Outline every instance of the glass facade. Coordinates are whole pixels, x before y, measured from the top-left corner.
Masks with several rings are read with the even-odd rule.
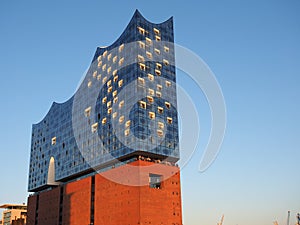
[[[146,20],[137,10],[124,32],[111,46],[97,48],[95,55],[84,79],[73,97],[63,104],[53,103],[48,113],[40,123],[33,125],[30,161],[28,191],[36,191],[48,188],[49,163],[52,156],[55,161],[54,173],[56,182],[65,182],[71,179],[83,176],[94,170],[100,170],[127,162],[138,156],[151,157],[152,159],[174,163],[179,160],[178,135],[178,123],[176,93],[176,86],[173,23],[172,18],[160,24],[154,24]]]

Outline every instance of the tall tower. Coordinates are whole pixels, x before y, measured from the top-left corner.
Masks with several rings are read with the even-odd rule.
[[[175,164],[179,159],[178,128],[174,45],[173,22],[172,18],[160,24],[154,24],[146,20],[137,10],[124,32],[111,46],[98,48],[87,73],[76,93],[67,102],[60,104],[54,102],[48,113],[42,121],[33,125],[28,188],[29,192],[35,192],[28,199],[28,216],[27,220],[29,225],[73,225],[92,224],[96,225],[139,224],[163,224],[182,225],[180,182],[179,168]]]

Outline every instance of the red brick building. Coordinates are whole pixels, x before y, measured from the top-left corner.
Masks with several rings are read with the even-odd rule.
[[[108,171],[55,187],[49,190],[32,195],[28,199],[28,212],[27,225],[34,225],[38,224],[47,225],[80,225],[84,224],[88,225],[92,224],[97,225],[157,225],[182,225],[181,193],[180,190],[180,175],[179,168],[176,166],[139,160],[110,170]],[[106,178],[109,177],[115,179],[123,177],[123,182],[128,184],[120,184]],[[155,175],[160,179],[153,182],[151,180],[151,175]],[[137,181],[141,184],[137,186]]]

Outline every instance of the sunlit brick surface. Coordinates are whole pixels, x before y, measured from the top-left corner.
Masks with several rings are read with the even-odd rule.
[[[94,225],[142,225],[146,224],[159,225],[182,225],[180,182],[179,167],[139,160],[136,161],[107,171],[100,174],[95,175],[94,214]],[[92,177],[88,177],[77,181],[72,182],[39,194],[39,199],[38,222],[36,225],[52,225],[59,224],[59,213],[62,218],[61,224],[66,225],[75,225],[90,224],[91,214]],[[158,174],[169,178],[161,181],[161,188],[151,188],[149,185],[149,174]],[[37,195],[29,197],[28,202],[29,216],[34,216],[37,202]],[[115,179],[119,179],[124,183],[130,184],[131,181],[135,186],[120,184],[107,179],[109,177]],[[62,209],[60,213],[60,191],[63,186]],[[34,225],[34,220],[30,220],[27,225]],[[141,186],[135,185],[139,183],[148,185]]]
[[[63,224],[70,224],[75,225],[90,224],[90,208],[91,204],[90,200],[91,196],[91,177],[88,178],[67,184],[66,183],[63,199],[62,223]]]

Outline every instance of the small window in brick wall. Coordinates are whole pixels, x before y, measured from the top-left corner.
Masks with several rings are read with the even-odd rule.
[[[149,186],[150,188],[161,189],[162,187],[162,176],[157,174],[149,174]]]

